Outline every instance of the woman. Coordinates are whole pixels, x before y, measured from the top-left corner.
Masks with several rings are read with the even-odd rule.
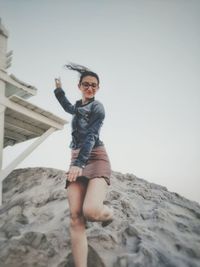
[[[65,66],[70,70],[74,70],[80,73],[80,77],[78,87],[83,98],[77,101],[73,106],[66,97],[62,87],[60,79],[55,79],[56,88],[54,91],[56,97],[65,111],[73,115],[72,124],[72,140],[70,144],[71,152],[71,162],[67,173],[66,186],[70,212],[70,231],[72,247],[72,253],[76,267],[86,267],[87,263],[88,247],[85,226],[86,220],[93,221],[101,221],[103,227],[112,222],[114,216],[113,209],[103,204],[106,194],[107,189],[110,184],[111,166],[104,144],[99,138],[100,129],[103,123],[105,116],[105,111],[103,105],[100,101],[95,100],[95,96],[99,88],[99,78],[97,74],[82,66],[71,63]]]

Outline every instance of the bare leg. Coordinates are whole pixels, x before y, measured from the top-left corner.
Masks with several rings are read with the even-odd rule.
[[[114,215],[113,209],[103,204],[104,198],[105,200],[108,185],[107,184],[103,178],[94,178],[90,180],[89,181],[83,205],[83,211],[84,215],[88,220],[93,221],[106,221],[112,218],[113,218],[113,213]]]
[[[79,182],[74,182],[69,185],[67,189],[67,193],[70,210],[70,230],[72,249],[73,258],[74,258],[75,267],[87,267],[88,248],[88,244],[87,239],[85,228],[85,219],[82,212],[82,207],[85,195],[87,189],[87,185],[85,185]]]

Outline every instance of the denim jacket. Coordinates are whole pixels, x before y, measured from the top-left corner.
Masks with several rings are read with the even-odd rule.
[[[73,149],[81,148],[77,159],[73,162],[73,166],[78,166],[84,169],[90,155],[91,150],[95,147],[100,146],[105,144],[99,139],[100,129],[103,123],[105,116],[105,112],[103,104],[95,99],[94,96],[87,104],[82,104],[82,100],[78,100],[74,105],[71,104],[65,95],[65,93],[62,88],[56,88],[54,91],[55,96],[65,111],[73,115],[71,124],[72,128],[72,140],[69,147]]]

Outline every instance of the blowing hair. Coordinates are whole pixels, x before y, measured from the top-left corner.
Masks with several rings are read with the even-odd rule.
[[[80,75],[79,85],[81,83],[83,78],[87,76],[91,76],[96,78],[98,82],[99,85],[99,76],[97,74],[86,67],[81,65],[70,62],[69,64],[64,65],[64,67],[70,70],[72,70],[77,71]]]

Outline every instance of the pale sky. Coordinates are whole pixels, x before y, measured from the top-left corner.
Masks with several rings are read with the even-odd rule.
[[[169,191],[176,192],[192,200],[200,202],[200,126],[199,122],[200,112],[199,98],[200,94],[200,49],[200,0],[104,0],[100,1],[48,0],[0,0],[0,16],[4,25],[10,33],[8,48],[14,50],[12,66],[9,71],[25,82],[32,84],[38,89],[37,96],[33,96],[29,101],[69,121],[62,130],[54,133],[16,168],[35,167],[49,167],[68,170],[70,155],[69,144],[71,140],[71,116],[62,109],[54,95],[54,77],[60,76],[67,96],[72,103],[81,98],[80,92],[77,88],[78,73],[61,68],[66,62],[71,61],[89,67],[100,75],[100,89],[95,98],[104,104],[106,115],[100,136],[105,145],[111,161],[112,170],[124,173],[133,173],[138,177],[167,187]],[[3,168],[10,162],[34,140],[4,149]]]

